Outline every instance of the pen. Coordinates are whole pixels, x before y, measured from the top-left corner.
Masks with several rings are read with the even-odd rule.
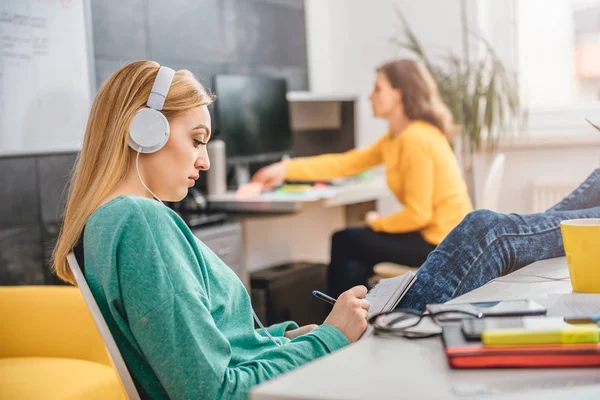
[[[329,303],[333,305],[336,303],[336,300],[333,298],[319,291],[315,290],[313,290],[312,294],[319,299]]]

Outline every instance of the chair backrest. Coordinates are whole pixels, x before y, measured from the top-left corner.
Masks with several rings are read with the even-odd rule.
[[[84,299],[98,329],[109,352],[114,364],[118,371],[120,378],[130,400],[141,400],[130,374],[105,320],[101,313],[99,308],[90,290],[86,280],[76,258],[74,253],[70,253],[67,257],[68,263],[72,271],[76,281],[83,295]]]
[[[499,207],[499,202],[505,162],[505,154],[497,154],[491,166],[487,176],[481,200],[478,206],[479,209],[488,209],[494,211],[498,211]]]

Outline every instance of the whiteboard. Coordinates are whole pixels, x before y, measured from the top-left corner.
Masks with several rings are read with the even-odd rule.
[[[93,54],[91,35],[91,20],[88,0],[0,0],[0,155],[25,154],[70,151],[80,150],[86,121],[94,91]]]

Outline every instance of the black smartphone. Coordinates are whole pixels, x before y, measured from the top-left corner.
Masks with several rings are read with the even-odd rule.
[[[544,306],[532,300],[509,300],[485,302],[462,303],[452,304],[429,304],[426,309],[432,313],[457,310],[469,312],[473,314],[480,314],[484,317],[511,317],[528,316],[545,315],[547,311]],[[440,315],[439,320],[444,321],[459,320],[465,318],[465,314],[454,313],[449,312],[448,314]]]

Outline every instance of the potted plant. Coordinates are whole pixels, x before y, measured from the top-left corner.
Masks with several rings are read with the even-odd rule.
[[[501,138],[514,132],[524,121],[526,113],[522,107],[515,75],[506,69],[489,42],[483,37],[474,33],[470,33],[466,24],[466,18],[463,18],[464,53],[462,57],[451,52],[434,58],[428,54],[410,27],[406,19],[399,9],[395,10],[401,24],[401,37],[392,38],[392,42],[410,53],[425,64],[437,82],[441,97],[449,108],[457,125],[462,145],[460,152],[465,176],[472,200],[475,201],[473,166],[474,154],[482,150],[492,154],[496,151]],[[482,53],[472,60],[468,56],[468,37],[474,37],[482,46]]]

